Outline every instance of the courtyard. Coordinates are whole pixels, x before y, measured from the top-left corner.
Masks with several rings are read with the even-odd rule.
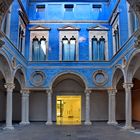
[[[121,125],[115,126],[111,126],[106,124],[106,122],[94,122],[92,126],[78,125],[72,126],[66,125],[60,126],[62,125],[53,125],[47,126],[43,123],[45,122],[32,122],[30,125],[24,126],[19,125],[15,123],[14,125],[15,129],[13,130],[3,130],[3,124],[0,124],[1,128],[0,129],[0,140],[140,140],[140,128],[139,130],[138,126],[136,130],[126,130],[122,129]],[[136,122],[135,126],[137,126],[137,124]]]

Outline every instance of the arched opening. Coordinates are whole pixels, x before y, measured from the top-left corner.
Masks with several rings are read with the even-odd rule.
[[[140,66],[139,62],[140,58],[140,53],[136,53],[132,58],[133,59],[130,59],[128,67],[128,76],[127,76],[129,81],[133,83],[133,87],[131,91],[132,91],[132,117],[133,125],[134,127],[139,129],[140,127],[140,112],[139,114],[140,110],[139,112],[140,108]]]
[[[25,83],[25,79],[23,71],[21,69],[17,69],[15,74],[14,81],[15,87],[13,91],[13,119],[12,117],[13,121],[13,122],[17,123],[18,121],[18,123],[22,121],[21,119],[22,107],[21,102],[22,104],[22,96],[21,91],[23,87],[24,89]]]
[[[118,67],[115,71],[113,78],[112,85],[113,83],[113,88],[116,88],[117,91],[116,96],[116,120],[120,125],[124,125],[125,117],[125,89],[123,87],[124,80],[124,76],[122,70],[119,68]]]
[[[5,123],[6,117],[6,90],[4,86],[5,82],[5,79],[1,71],[0,72],[0,123],[3,124]]]
[[[15,87],[13,91],[13,118],[12,118],[14,123],[18,123],[21,122],[21,95],[20,90],[21,92],[21,86],[18,80],[15,78],[14,81]]]
[[[52,87],[53,93],[53,100],[52,98],[53,104],[53,121],[56,121],[57,124],[81,124],[81,120],[82,122],[85,118],[84,113],[85,115],[85,96],[84,92],[85,88],[85,84],[83,80],[77,75],[73,74],[64,74],[62,75],[57,77],[54,82]]]
[[[6,103],[7,105],[6,101],[7,95],[7,91],[4,85],[12,80],[11,77],[11,72],[9,64],[6,58],[3,54],[0,54],[0,122],[5,122],[6,118]]]

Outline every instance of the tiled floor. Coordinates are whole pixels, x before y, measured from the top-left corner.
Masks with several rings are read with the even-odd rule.
[[[39,122],[35,123],[35,122],[27,126],[21,126],[17,124],[14,125],[15,129],[10,131],[11,130],[3,130],[2,127],[1,127],[0,131],[0,140],[140,140],[140,131],[139,129],[131,131],[127,131],[122,129],[121,126],[110,126],[108,125],[104,122],[96,122],[92,124],[94,125],[88,126],[83,125],[71,126],[61,126],[55,125],[55,124],[51,126],[46,126],[43,122]],[[3,125],[1,123],[0,126],[1,126]]]

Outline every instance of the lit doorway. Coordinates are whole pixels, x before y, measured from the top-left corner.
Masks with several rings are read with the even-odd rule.
[[[56,112],[57,124],[62,125],[76,125],[81,124],[81,96],[57,96],[56,99]]]

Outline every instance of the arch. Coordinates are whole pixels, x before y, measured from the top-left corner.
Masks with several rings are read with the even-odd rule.
[[[18,65],[15,70],[13,76],[14,74],[14,79],[15,77],[18,81],[22,89],[23,88],[25,87],[26,79],[25,72],[24,68],[20,65]]]
[[[2,72],[7,83],[10,82],[14,81],[13,80],[12,71],[11,63],[8,57],[5,53],[6,52],[1,51],[0,54],[0,66],[1,64],[0,68],[1,72]]]
[[[125,75],[124,71],[121,66],[122,65],[118,65],[114,67],[116,68],[113,70],[112,79],[112,87],[115,88],[116,88],[116,87],[122,76],[123,76],[123,77],[125,81]]]
[[[70,75],[68,76],[72,75],[76,77],[80,77],[79,78],[83,83],[86,90],[87,88],[87,83],[85,79],[83,78],[84,77],[79,74],[80,73],[73,72],[64,72],[60,73],[53,78],[51,84],[50,85],[51,89],[52,89],[55,82],[55,81],[61,77],[65,76],[66,75]]]
[[[140,59],[140,50],[138,50],[134,51],[131,55],[130,60],[129,58],[128,64],[126,69],[127,73],[126,76],[127,79],[126,80],[131,83],[134,75],[137,70],[140,66],[138,59],[139,61]]]

